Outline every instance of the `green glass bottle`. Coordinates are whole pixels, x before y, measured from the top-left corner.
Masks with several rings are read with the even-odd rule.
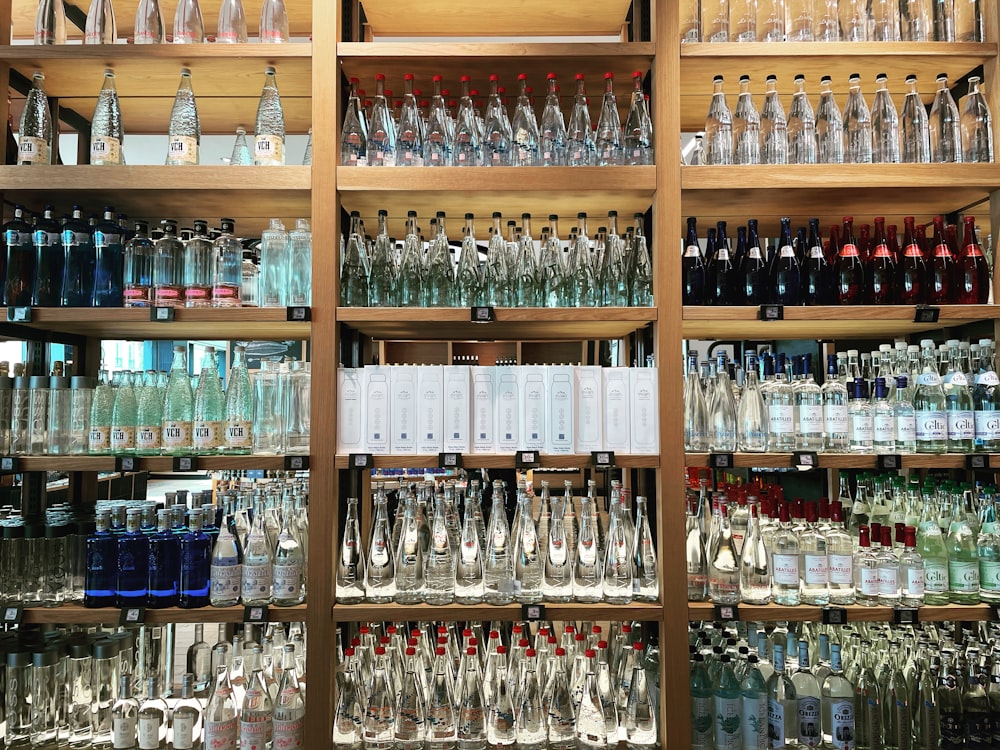
[[[1000,602],[1000,530],[997,526],[995,507],[995,487],[987,486],[980,491],[980,500],[982,508],[982,522],[977,539],[977,547],[980,570],[980,589],[982,601],[991,602]]]
[[[450,250],[445,226],[446,212],[437,212],[436,219],[436,233],[430,243],[426,260],[423,307],[452,307],[454,303],[455,282]]]
[[[941,605],[949,603],[949,576],[948,553],[943,535],[932,503],[925,494],[917,537],[917,551],[923,556],[925,576],[925,603],[929,605]]]
[[[423,268],[422,257],[423,251],[422,242],[418,234],[416,211],[408,211],[406,230],[397,279],[398,291],[397,305],[405,307],[419,306],[423,304]]]
[[[122,371],[116,374],[120,380],[115,392],[115,399],[112,411],[110,446],[112,454],[132,454],[135,450],[135,431],[137,415],[137,405],[136,392],[134,386],[133,373],[129,371]]]
[[[110,453],[110,439],[112,415],[115,399],[115,391],[109,380],[109,373],[105,370],[100,370],[98,384],[95,389],[91,405],[88,445],[88,452],[92,455],[106,455]]]
[[[455,293],[457,306],[462,307],[478,306],[484,304],[483,285],[483,278],[480,270],[478,249],[476,244],[474,224],[474,214],[466,212],[463,233],[462,249],[460,253],[456,275]]]
[[[192,444],[196,454],[212,454],[217,452],[222,444],[225,398],[218,372],[218,363],[214,346],[206,347],[194,399]]]
[[[136,451],[137,455],[159,455],[162,447],[161,438],[163,407],[163,394],[158,385],[158,373],[154,370],[147,370],[144,376],[141,386],[137,388]]]
[[[965,516],[961,492],[957,491],[953,493],[952,512],[946,546],[948,554],[949,588],[949,601],[958,604],[976,604],[980,602],[980,572],[976,536]]]
[[[397,306],[399,289],[397,284],[398,274],[395,259],[395,253],[392,242],[388,234],[386,223],[388,213],[384,209],[378,211],[378,232],[373,243],[368,288],[368,305],[374,307],[390,307]]]
[[[768,706],[766,682],[758,664],[759,660],[757,654],[751,653],[747,658],[747,670],[741,684],[742,741],[744,750],[765,750],[768,745]]]
[[[228,377],[224,409],[224,428],[223,443],[219,451],[229,454],[248,454],[252,451],[253,438],[254,398],[245,357],[245,346],[235,346],[233,364]]]
[[[187,365],[186,346],[173,346],[173,357],[165,394],[163,406],[162,433],[162,445],[161,452],[165,455],[188,455],[192,453],[193,395]]]
[[[690,676],[691,739],[691,750],[713,750],[714,746],[713,732],[714,718],[714,697],[710,677],[704,663],[704,655],[700,653],[694,653]]]
[[[922,351],[922,370],[918,375],[913,401],[916,419],[916,452],[938,454],[948,450],[948,439],[946,405],[945,396],[935,358],[934,341],[929,339],[921,341]]]
[[[351,213],[351,222],[350,233],[344,246],[341,268],[340,285],[340,305],[348,307],[367,307],[369,303],[368,272],[369,266],[366,242],[361,229],[361,220],[359,212],[355,211]]]

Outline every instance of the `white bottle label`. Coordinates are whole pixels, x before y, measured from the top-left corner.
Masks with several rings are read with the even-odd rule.
[[[792,405],[770,404],[768,408],[769,427],[771,435],[786,435],[794,432],[794,414]]]
[[[742,750],[766,750],[767,744],[768,709],[766,695],[742,698]]]
[[[933,593],[946,593],[949,588],[949,573],[947,564],[934,561],[930,561],[924,558],[924,569],[925,591]]]
[[[977,593],[980,587],[979,566],[976,562],[971,562],[955,560],[949,560],[948,567],[950,586],[950,591],[961,593]]]
[[[947,411],[947,427],[949,440],[972,440],[975,436],[975,420],[972,411]]]
[[[210,574],[211,595],[212,599],[227,599],[239,597],[242,578],[242,565],[234,563],[230,565],[211,565]]]
[[[164,420],[162,424],[162,444],[164,448],[171,449],[189,447],[192,445],[191,438],[192,423],[187,421]]]
[[[779,702],[775,700],[769,700],[768,705],[768,723],[769,747],[776,749],[786,747],[785,727],[784,706]]]
[[[741,698],[729,698],[715,697],[715,750],[742,750],[741,745],[740,731],[742,722],[740,713],[741,703]]]
[[[976,384],[981,384],[988,387],[994,387],[1000,385],[1000,378],[995,371],[989,371],[978,375],[977,375],[975,379]]]
[[[191,750],[193,747],[193,733],[195,721],[193,716],[186,716],[175,713],[172,721],[173,743],[172,747],[176,750]]]
[[[846,404],[831,404],[829,403],[824,405],[824,412],[825,432],[829,435],[845,435],[848,430],[848,412]]]
[[[910,597],[923,597],[925,590],[925,574],[922,568],[912,567],[907,569],[907,580],[906,584],[907,588],[906,594]]]
[[[19,162],[23,164],[36,164],[34,163],[46,164],[50,163],[49,152],[49,147],[46,141],[40,138],[28,136],[22,136],[19,143],[18,150],[18,154]]]
[[[839,585],[853,585],[853,559],[851,555],[837,554],[831,554],[828,556],[829,578],[829,583]]]
[[[896,435],[896,426],[894,417],[890,414],[884,414],[880,413],[875,415],[873,422],[874,426],[874,433],[873,438],[876,443],[890,443],[895,441]]]
[[[199,162],[199,148],[197,139],[189,136],[170,135],[168,141],[168,158],[171,164],[176,164],[197,165]]]
[[[272,580],[272,565],[249,565],[244,563],[242,574],[241,598],[245,600],[256,600],[269,598],[271,594]]]
[[[975,439],[985,441],[993,441],[1000,440],[1000,411],[977,411],[974,416],[975,424]]]
[[[968,386],[968,381],[964,373],[959,371],[954,371],[945,377],[945,383],[963,386]]]
[[[157,750],[160,746],[160,739],[161,717],[144,717],[140,716],[138,722],[138,741],[140,750]]]
[[[239,738],[240,750],[265,750],[271,738],[271,719],[269,715],[266,720],[250,721],[240,721],[239,732]]]
[[[273,727],[272,750],[294,750],[304,747],[304,723],[302,718],[291,720],[285,720],[273,719]]]
[[[879,583],[878,570],[874,568],[863,567],[860,571],[861,594],[866,597],[877,597],[879,589]]]
[[[104,136],[91,136],[90,157],[91,164],[121,164],[121,142],[116,138]]]
[[[898,568],[880,567],[878,570],[878,594],[889,596],[894,596],[898,595]]]
[[[823,432],[824,424],[823,406],[815,404],[800,404],[798,408],[799,414],[799,432],[803,434],[818,434]]]
[[[774,553],[773,556],[773,579],[775,583],[783,585],[799,585],[799,556],[795,555]]]
[[[980,583],[983,590],[995,592],[1000,592],[1000,562],[980,559]]]
[[[249,448],[252,444],[252,422],[245,420],[230,420],[226,422],[225,431],[225,443],[227,447],[234,448]]]
[[[930,370],[919,373],[917,377],[917,384],[920,385],[937,386],[941,384],[941,377],[935,370]]]
[[[205,721],[204,728],[204,744],[205,750],[235,750],[238,743],[238,718],[234,717],[223,721]]]
[[[916,441],[942,441],[947,440],[948,434],[947,435],[948,422],[944,411],[917,411],[915,415],[916,421]]]
[[[113,748],[131,748],[135,746],[136,738],[136,717],[115,717],[112,722],[113,744]]]
[[[804,575],[804,580],[806,584],[825,585],[829,583],[828,557],[826,555],[804,554],[804,561],[805,566]]]
[[[833,740],[833,746],[839,750],[852,750],[856,747],[855,738],[855,729],[854,706],[853,701],[849,700],[831,702],[830,706],[831,716],[831,732]]]
[[[709,697],[691,697],[691,706],[692,743],[701,747],[710,748],[713,742],[714,710],[713,699]]]
[[[284,139],[279,136],[263,134],[259,134],[255,136],[254,148],[255,160],[258,164],[265,165],[284,165]]]
[[[302,569],[300,564],[295,563],[291,564],[276,564],[273,568],[273,594],[275,598],[288,599],[298,597],[301,591]]]
[[[916,439],[916,421],[915,414],[909,413],[896,416],[896,439],[902,443],[914,443]]]
[[[822,743],[822,736],[820,718],[820,701],[818,697],[808,696],[798,698],[797,704],[799,727],[799,737],[800,745],[804,747],[819,747]]]
[[[851,441],[855,443],[868,443],[873,441],[874,437],[873,432],[873,419],[869,416],[858,413],[853,415],[851,421]]]

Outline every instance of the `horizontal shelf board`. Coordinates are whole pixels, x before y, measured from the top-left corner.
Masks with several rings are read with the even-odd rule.
[[[421,0],[416,3],[403,3],[398,0],[365,0],[363,7],[368,25],[376,36],[420,37],[535,36],[587,36],[619,34],[631,4],[628,0],[555,0],[541,4],[530,0],[512,0],[490,6],[488,12],[478,5],[457,6],[447,0]]]
[[[151,322],[149,308],[31,308],[31,323],[19,324],[29,328],[66,334],[114,339],[152,339],[171,340],[194,339],[219,339],[246,340],[249,335],[255,340],[304,340],[310,338],[310,324],[306,322],[289,322],[285,308],[247,308],[230,309],[201,308],[197,309],[176,308],[173,322]]]
[[[739,616],[742,621],[756,622],[793,621],[821,622],[823,608],[809,605],[793,606],[784,606],[772,604],[763,606],[739,605]],[[924,606],[918,609],[918,618],[920,622],[961,621],[982,621],[991,619],[990,606],[986,604],[974,605],[961,605]],[[870,607],[858,605],[846,606],[848,622],[891,622],[893,618],[893,608],[884,606]],[[714,620],[714,605],[710,602],[688,602],[689,621]]]
[[[214,225],[221,216],[235,219],[237,230],[242,236],[254,236],[267,227],[270,217],[279,217],[294,226],[294,219],[311,215],[310,190],[312,168],[305,166],[259,167],[199,166],[194,167],[138,166],[47,165],[43,166],[0,166],[0,182],[4,187],[4,199],[40,212],[44,204],[54,204],[60,213],[77,203],[88,213],[100,213],[105,205],[112,205],[131,219],[146,218],[155,226],[162,218],[174,218],[182,223],[201,217]]]
[[[333,604],[332,613],[334,622],[360,622],[392,620],[419,621],[457,621],[522,620],[522,604],[498,605],[433,605],[367,604]],[[660,621],[664,616],[664,606],[658,603],[634,602],[627,605],[568,603],[544,603],[546,619],[558,621],[599,620]]]
[[[251,44],[233,45],[204,43],[195,45],[53,45],[47,46],[19,45],[0,47],[0,58],[8,61],[13,68],[29,79],[36,70],[45,72],[45,92],[51,97],[77,97],[90,92],[95,102],[102,85],[104,68],[113,68],[116,74],[115,84],[119,97],[150,96],[174,98],[180,78],[180,68],[186,67],[192,70],[192,87],[196,97],[248,97],[259,98],[264,81],[264,71],[267,66],[275,66],[278,89],[282,96],[308,98],[311,94],[311,44],[295,43],[272,45]],[[124,120],[125,132],[129,132],[128,120]],[[87,117],[93,112],[82,112]]]
[[[735,334],[746,340],[845,339],[871,339],[900,336],[962,325],[981,320],[1000,319],[1000,305],[952,305],[940,307],[939,323],[913,323],[915,307],[911,306],[862,306],[784,307],[784,321],[762,321],[758,319],[759,307],[742,307],[684,306],[682,328],[684,338],[703,340],[732,339]]]
[[[964,469],[966,465],[966,454],[902,454],[902,468],[933,468]],[[877,467],[877,456],[873,454],[853,454],[819,453],[817,457],[819,469],[844,469],[848,468],[863,469],[873,469]],[[739,452],[733,454],[735,467],[782,468],[792,468],[792,453],[747,453]],[[685,466],[709,467],[710,453],[685,453]],[[1000,468],[1000,454],[990,454],[991,464]]]
[[[308,0],[285,0],[285,6],[288,14],[290,35],[294,37],[308,36],[312,26],[312,3]],[[32,38],[38,3],[34,0],[12,0],[12,14],[15,38]],[[121,38],[131,37],[134,29],[134,16],[137,3],[115,3],[115,13],[118,31]],[[206,33],[215,34],[217,21],[222,0],[201,0],[200,4]],[[160,0],[159,4],[167,33],[172,32],[174,15],[178,4],[178,0]],[[248,32],[252,40],[259,31],[259,4],[246,4],[246,17]],[[67,4],[74,6],[86,15],[90,4],[88,0],[66,0]],[[70,39],[82,39],[82,32],[71,23],[67,23],[67,34]]]
[[[436,454],[414,454],[410,455],[373,455],[374,468],[439,468],[440,457]],[[591,455],[577,454],[555,455],[541,453],[538,458],[541,469],[556,469],[585,468],[591,465]],[[466,468],[515,468],[515,454],[483,454],[467,453],[462,456]],[[615,466],[622,468],[659,468],[659,455],[635,455],[615,454]],[[349,456],[345,454],[337,454],[335,465],[337,469],[349,469]]]
[[[856,72],[862,76],[862,90],[870,104],[875,91],[875,73],[885,72],[888,77],[888,86],[897,108],[901,108],[903,98],[909,90],[904,78],[911,73],[918,76],[918,88],[925,103],[931,103],[936,89],[936,76],[944,71],[952,83],[997,55],[997,43],[901,43],[812,42],[808,43],[778,43],[682,44],[680,53],[682,92],[680,98],[682,131],[695,132],[703,129],[716,75],[724,75],[728,103],[734,108],[739,89],[739,75],[750,73],[752,77],[751,88],[758,107],[762,105],[766,75],[773,74],[778,77],[778,90],[787,113],[794,89],[793,77],[798,74],[806,76],[806,90],[814,107],[818,97],[821,76],[829,75],[837,101],[842,107],[849,89],[849,75]]]
[[[41,624],[118,624],[122,610],[115,608],[87,608],[77,604],[66,604],[58,607],[47,607],[27,608],[23,610],[22,623]],[[145,609],[145,622],[152,624],[179,623],[238,623],[243,622],[245,611],[243,606],[221,608],[209,607],[186,609],[176,607],[157,609],[149,608]],[[303,621],[306,617],[307,606],[304,604],[291,607],[268,607],[268,621],[292,622]]]
[[[86,471],[111,472],[115,470],[115,456],[53,456],[18,456],[18,469],[22,471]],[[283,455],[239,455],[233,456],[215,455],[195,456],[197,471],[234,470],[282,470],[285,466]],[[136,471],[169,472],[173,470],[173,456],[136,456]]]
[[[469,308],[353,308],[337,307],[337,319],[371,337],[386,340],[597,340],[621,338],[656,321],[656,308],[495,308],[496,321],[488,323],[472,323]]]

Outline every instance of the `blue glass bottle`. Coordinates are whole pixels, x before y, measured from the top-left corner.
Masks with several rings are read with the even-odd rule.
[[[116,539],[109,529],[111,518],[111,511],[103,511],[98,514],[96,521],[96,530],[86,539],[86,565],[84,595],[84,606],[94,608],[115,606],[116,600],[117,572],[117,562]]]
[[[4,290],[4,304],[11,306],[26,306],[31,305],[32,289],[35,272],[35,255],[32,240],[32,228],[25,218],[25,212],[23,206],[17,205],[14,211],[14,218],[4,226],[4,235],[6,254],[6,274]]]
[[[65,258],[59,223],[54,217],[54,207],[46,204],[42,216],[37,222],[33,230],[32,238],[36,256],[36,273],[32,296],[32,306],[58,307],[60,303],[60,296]]]
[[[123,228],[116,221],[114,209],[110,206],[104,206],[103,220],[98,223],[93,234],[95,250],[95,265],[92,303],[93,307],[123,307],[123,281],[124,263]]]
[[[736,303],[740,305],[756,306],[766,302],[769,291],[769,281],[767,265],[763,255],[758,232],[758,219],[749,219],[746,230],[746,249],[738,265],[740,270],[737,276],[740,284],[736,294]],[[738,238],[743,230],[738,227]]]
[[[128,508],[126,518],[126,531],[117,540],[118,564],[117,587],[117,606],[122,607],[145,606],[147,602],[148,572],[150,553],[149,539],[140,530],[141,510],[137,508]]]
[[[71,219],[64,224],[62,230],[62,241],[64,252],[64,264],[61,297],[61,304],[65,307],[90,307],[92,300],[96,254],[92,232],[89,224],[83,217],[83,210],[78,206],[74,206]]]
[[[152,608],[174,607],[179,604],[180,541],[178,536],[171,531],[171,511],[167,509],[157,510],[157,532],[149,537],[148,596],[148,606]]]
[[[210,602],[210,575],[212,544],[210,536],[203,531],[203,509],[197,508],[190,511],[188,521],[189,529],[180,539],[180,593],[179,606],[186,608],[194,608],[208,606]]]

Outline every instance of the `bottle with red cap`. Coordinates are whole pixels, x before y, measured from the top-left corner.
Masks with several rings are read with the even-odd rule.
[[[539,139],[539,153],[541,166],[565,166],[567,154],[566,127],[559,100],[559,88],[556,74],[550,72],[547,76],[548,90],[540,124]]]
[[[614,92],[614,75],[611,71],[604,74],[606,87],[595,136],[595,142],[597,161],[597,166],[620,166],[623,162],[622,139],[621,124]]]
[[[482,166],[511,166],[512,131],[499,91],[499,77],[494,74],[489,77],[491,93],[488,101],[483,132],[482,155]],[[456,143],[456,152],[455,163],[459,163],[462,144]]]
[[[601,698],[601,691],[596,670],[596,650],[588,649],[585,653],[584,661],[586,672],[579,706],[577,710],[575,733],[577,746],[580,750],[589,749],[607,748],[609,743],[608,730],[609,709],[613,711],[614,705],[606,706]],[[616,735],[611,741],[618,740]]]
[[[511,125],[513,139],[512,144],[512,166],[537,166],[541,164],[539,148],[539,126],[527,90],[527,75],[522,73],[518,75],[520,91]]]
[[[574,707],[569,684],[564,665],[567,650],[558,646],[555,650],[555,656],[551,669],[551,676],[547,683],[545,693],[545,702],[548,707],[547,724],[547,738],[550,750],[573,750],[575,746],[575,718]]]
[[[470,76],[464,75],[460,78],[462,90],[458,112],[454,123],[452,127],[454,144],[452,148],[453,155],[452,164],[459,166],[478,166],[482,159],[482,147],[480,127],[470,91]]]
[[[424,692],[416,671],[418,664],[415,647],[407,647],[405,651],[405,670],[396,708],[394,726],[394,737],[397,750],[422,750],[425,737],[426,716]]]
[[[853,227],[853,217],[847,217],[843,218],[843,227],[841,243],[834,267],[834,296],[837,304],[862,304],[864,300],[865,278],[865,271],[858,245],[855,239]]]
[[[905,607],[923,607],[925,596],[924,562],[923,558],[916,549],[916,530],[914,526],[905,526],[904,531],[904,549],[899,558],[899,575],[901,591],[901,604]]]
[[[576,92],[569,122],[567,128],[567,165],[572,166],[594,166],[596,159],[596,148],[585,89],[584,75],[580,73],[575,76],[576,84]]]
[[[455,697],[452,692],[451,657],[447,653],[447,648],[440,644],[436,649],[432,676],[427,698],[425,744],[426,750],[449,750],[455,748],[457,740],[457,715]]]
[[[367,150],[367,161],[369,166],[395,166],[397,157],[396,124],[393,119],[390,107],[385,95],[385,75],[380,73],[376,75],[376,93],[368,129]]]
[[[401,166],[423,166],[424,140],[423,123],[414,93],[414,77],[412,73],[405,73],[404,78],[404,84],[405,90],[399,115],[397,145],[399,149],[397,163]]]
[[[878,553],[877,579],[878,583],[878,604],[885,606],[897,606],[900,600],[899,563],[898,557],[893,549],[893,527],[886,525],[880,527],[881,547]]]
[[[457,713],[457,729],[456,733],[458,750],[484,750],[486,746],[486,716],[489,708],[485,701],[476,648],[470,647],[466,649],[465,668],[456,687]]]
[[[856,602],[864,606],[878,606],[878,559],[871,547],[871,530],[868,526],[864,525],[859,528],[859,547],[854,557]]]
[[[927,303],[932,305],[953,304],[956,300],[956,260],[946,238],[943,216],[936,216],[933,220],[934,229],[932,243],[932,256],[929,263],[929,271]]]
[[[650,165],[654,163],[653,152],[653,128],[647,105],[646,98],[643,88],[643,75],[641,71],[635,71],[632,75],[634,85],[631,102],[624,129],[624,164],[629,165]]]
[[[990,272],[976,234],[975,217],[966,215],[963,220],[964,226],[964,237],[961,253],[956,267],[958,284],[957,302],[961,304],[986,304],[989,298],[990,286]]]
[[[516,743],[516,730],[515,713],[508,681],[507,661],[506,657],[507,651],[504,646],[498,646],[496,652],[496,674],[494,684],[490,691],[490,696],[486,702],[488,707],[487,712],[486,730],[487,744],[490,748],[510,748]]]
[[[442,75],[434,75],[432,79],[434,90],[428,111],[423,143],[424,149],[422,162],[426,166],[451,166],[454,146],[454,136],[442,92]],[[478,154],[473,162],[478,165]]]

